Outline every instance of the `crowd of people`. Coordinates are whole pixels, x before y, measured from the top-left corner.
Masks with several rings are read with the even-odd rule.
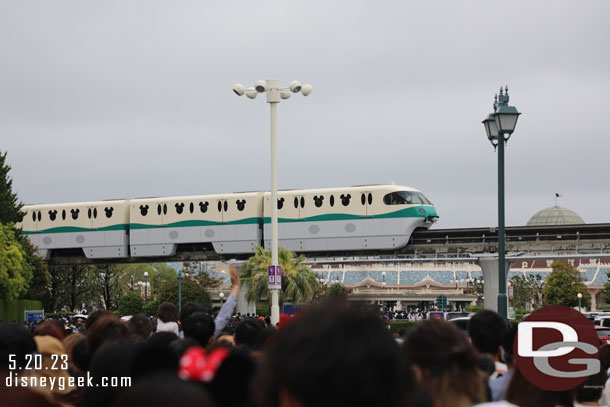
[[[517,329],[495,312],[484,310],[473,316],[466,333],[447,321],[437,319],[423,320],[408,329],[401,341],[393,337],[380,313],[339,303],[320,304],[307,308],[294,317],[282,317],[277,327],[264,318],[233,315],[240,283],[237,273],[231,272],[233,290],[215,319],[201,305],[188,303],[179,311],[173,303],[159,305],[155,325],[145,315],[135,315],[126,322],[106,310],[93,312],[85,321],[81,331],[67,334],[64,321],[48,320],[29,330],[21,324],[0,323],[0,369],[3,380],[0,386],[0,406],[81,406],[85,407],[192,406],[204,407],[247,406],[273,407],[378,406],[522,406],[526,407],[602,405],[608,398],[606,383],[610,366],[610,348],[604,345],[600,351],[601,371],[574,390],[559,392],[544,391],[529,383],[513,365],[513,344]]]

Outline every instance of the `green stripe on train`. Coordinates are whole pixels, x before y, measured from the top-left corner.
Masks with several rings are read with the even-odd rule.
[[[407,208],[392,212],[383,214],[366,216],[367,215],[339,214],[327,214],[297,219],[289,218],[278,218],[278,223],[299,222],[331,221],[349,220],[368,219],[400,218],[417,217],[437,216],[435,208],[428,206],[419,206],[415,207]],[[267,224],[271,222],[271,217],[265,217],[263,222]],[[419,212],[420,207],[426,211],[423,213]]]
[[[127,230],[128,224],[120,224],[118,225],[113,225],[105,227],[97,228],[89,228],[69,226],[62,227],[58,227],[37,231],[22,231],[23,234],[35,234],[62,233],[91,232],[102,231]]]

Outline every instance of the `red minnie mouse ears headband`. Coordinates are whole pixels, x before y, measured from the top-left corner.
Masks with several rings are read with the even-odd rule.
[[[230,351],[226,348],[218,348],[206,355],[205,349],[201,347],[192,347],[185,352],[181,358],[178,371],[178,375],[181,379],[186,380],[198,381],[208,383],[213,380],[219,367],[222,363],[229,355]]]

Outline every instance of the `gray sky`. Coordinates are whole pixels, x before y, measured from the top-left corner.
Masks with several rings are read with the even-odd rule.
[[[441,217],[435,228],[497,226],[497,158],[480,122],[492,109],[493,96],[500,86],[508,84],[512,103],[523,113],[506,150],[506,225],[524,225],[535,211],[553,205],[555,192],[565,195],[558,203],[580,214],[588,224],[610,222],[609,118],[610,102],[610,2],[605,0],[419,1],[171,1],[141,1],[3,1],[0,6],[0,149],[7,150],[16,192],[25,203],[50,203],[153,196],[173,196],[270,189],[269,108],[263,96],[253,100],[236,97],[230,89],[236,81],[251,87],[257,79],[279,78],[286,87],[293,79],[312,84],[315,90],[307,99],[299,94],[279,104],[279,188],[314,188],[390,182],[419,188],[434,202]]]

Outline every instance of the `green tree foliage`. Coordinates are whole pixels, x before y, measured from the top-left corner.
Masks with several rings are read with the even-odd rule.
[[[282,267],[282,288],[280,294],[280,302],[290,301],[296,304],[302,304],[311,301],[314,296],[320,289],[320,285],[317,279],[317,275],[306,266],[301,264],[305,260],[304,256],[297,256],[293,253],[279,246],[278,257],[279,262]],[[254,254],[243,267],[241,277],[244,282],[247,286],[246,299],[255,303],[265,298],[270,301],[270,297],[268,289],[268,281],[267,268],[271,263],[271,254],[259,246]]]
[[[0,153],[0,222],[4,224],[21,222],[23,215],[21,211],[23,204],[19,202],[16,194],[12,190],[12,180],[8,174],[11,168],[6,162],[7,153]]]
[[[142,313],[144,302],[139,294],[135,292],[129,292],[121,297],[119,301],[118,311],[122,315],[133,315]]]
[[[542,298],[542,290],[545,283],[541,276],[528,274],[525,277],[520,275],[514,276],[510,281],[513,288],[513,297],[511,301],[514,308],[529,309],[529,310],[538,308],[541,304]]]
[[[154,316],[156,313],[161,302],[157,299],[154,300],[146,301],[143,306],[142,309],[142,313],[148,316]]]
[[[102,306],[104,309],[113,310],[117,309],[119,300],[123,294],[125,290],[121,283],[123,270],[121,266],[113,265],[106,265],[108,266],[93,267],[95,278],[95,290],[101,299],[102,301]]]
[[[349,293],[348,289],[342,284],[340,283],[336,283],[331,285],[326,295],[330,299],[336,300],[345,301],[348,299]]]
[[[25,292],[32,277],[32,266],[26,262],[26,254],[21,244],[15,235],[14,231],[11,224],[8,225],[0,224],[0,298],[9,301],[16,299]]]
[[[484,282],[483,277],[477,277],[471,284],[471,290],[474,295],[476,295],[477,299],[476,301],[477,305],[482,303],[483,302],[484,292]]]
[[[196,280],[188,278],[182,278],[182,303],[183,305],[190,302],[201,304],[208,312],[212,307],[212,301],[210,296],[205,287],[201,286]],[[179,305],[178,296],[178,279],[174,279],[166,282],[160,288],[158,295],[158,299],[161,303],[167,301]]]
[[[578,301],[577,294],[581,292],[582,296],[581,306],[586,308],[590,306],[591,299],[586,287],[582,280],[579,272],[574,267],[562,262],[554,261],[551,266],[553,270],[546,280],[546,284],[543,290],[543,296],[545,304],[550,305],[562,305],[572,307],[578,306]]]

